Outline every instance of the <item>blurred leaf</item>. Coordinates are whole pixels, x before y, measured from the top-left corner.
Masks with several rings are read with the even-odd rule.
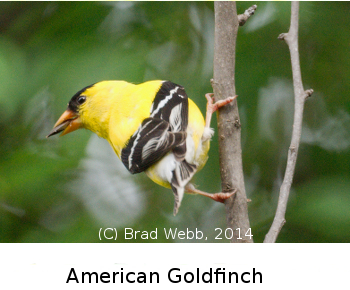
[[[303,231],[323,236],[323,242],[346,242],[350,241],[350,213],[349,209],[350,203],[350,179],[348,175],[339,176],[317,179],[297,188],[293,201],[288,209],[287,222],[299,228],[299,236],[303,236]],[[306,242],[309,240],[302,240]]]

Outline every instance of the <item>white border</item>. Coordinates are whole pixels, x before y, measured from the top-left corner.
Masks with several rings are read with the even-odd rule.
[[[349,244],[181,244],[131,244],[1,244],[1,274],[0,285],[7,287],[1,289],[19,289],[16,287],[25,287],[31,289],[63,288],[74,289],[139,289],[146,284],[131,283],[115,284],[111,283],[87,284],[66,283],[69,272],[72,267],[78,272],[84,271],[107,272],[120,271],[121,267],[125,273],[129,271],[140,272],[158,271],[160,275],[160,284],[152,284],[153,289],[176,289],[180,287],[191,288],[212,289],[218,284],[180,283],[176,284],[170,283],[167,278],[167,274],[170,269],[175,267],[180,268],[182,272],[195,272],[198,267],[202,272],[212,268],[224,268],[229,271],[243,272],[250,271],[254,268],[263,274],[263,284],[223,284],[220,289],[292,289],[303,289],[320,287],[335,289],[339,287],[349,286],[348,272],[349,268],[350,252]]]

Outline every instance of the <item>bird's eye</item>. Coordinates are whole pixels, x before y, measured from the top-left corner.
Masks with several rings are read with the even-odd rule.
[[[86,101],[86,97],[84,96],[79,96],[77,100],[77,102],[80,106],[82,104]]]

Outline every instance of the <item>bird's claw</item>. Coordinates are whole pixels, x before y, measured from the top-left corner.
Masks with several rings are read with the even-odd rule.
[[[224,203],[225,201],[226,200],[232,196],[237,192],[236,188],[234,191],[226,193],[224,193],[222,192],[213,194],[209,197],[215,201],[219,202]]]
[[[205,96],[207,100],[207,112],[211,114],[218,110],[220,108],[232,102],[237,96],[237,95],[233,97],[229,97],[223,100],[220,100],[215,102],[215,98],[213,93],[207,93]]]

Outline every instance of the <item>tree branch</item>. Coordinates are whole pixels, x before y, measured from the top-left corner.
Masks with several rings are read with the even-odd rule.
[[[238,15],[238,18],[239,26],[243,26],[250,17],[251,16],[254,14],[256,9],[257,9],[257,5],[253,5],[247,9],[243,14]]]
[[[265,238],[264,242],[275,242],[285,222],[285,214],[291,186],[293,179],[302,129],[302,124],[304,105],[306,99],[313,93],[312,89],[305,91],[304,90],[302,82],[299,57],[298,44],[298,24],[299,2],[293,1],[291,7],[291,20],[289,32],[281,34],[278,38],[285,40],[285,41],[289,47],[291,58],[295,104],[293,129],[291,142],[288,153],[287,165],[283,182],[280,189],[278,204],[274,220],[270,229]]]
[[[250,229],[247,205],[242,164],[241,133],[241,126],[236,99],[232,103],[221,108],[218,112],[218,129],[221,179],[223,192],[230,192],[237,188],[237,193],[225,202],[227,226],[233,230],[233,236],[230,242],[253,242],[250,238],[244,235]],[[235,48],[238,26],[238,20],[235,2],[219,2],[214,2],[215,16],[215,35],[214,58],[214,77],[212,84],[216,101],[231,96],[235,96]]]

